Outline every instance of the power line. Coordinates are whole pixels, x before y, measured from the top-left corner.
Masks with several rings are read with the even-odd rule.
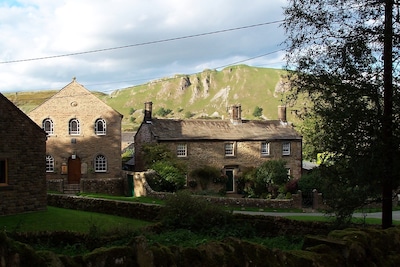
[[[240,30],[257,27],[273,24],[280,23],[284,20],[280,20],[278,21],[266,22],[262,23],[244,26],[233,28],[209,32],[190,35],[165,39],[146,42],[134,44],[115,47],[99,49],[80,52],[72,53],[57,55],[42,57],[15,60],[5,61],[0,62],[0,64],[6,64],[33,61],[43,60],[57,58],[73,56],[87,54],[103,52],[114,50],[123,49],[133,47],[143,46],[148,45],[167,42],[198,37],[203,36],[222,33],[233,31]]]

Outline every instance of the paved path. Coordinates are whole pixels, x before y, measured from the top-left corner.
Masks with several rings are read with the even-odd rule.
[[[293,216],[327,216],[323,213],[315,212],[305,212],[301,213],[289,212],[266,212],[258,211],[260,212],[246,211],[233,211],[233,213],[237,213],[255,215],[276,216],[286,217]],[[367,218],[376,218],[381,219],[382,217],[382,213],[380,212],[374,212],[370,213],[356,213],[352,216],[359,218],[363,218],[364,216]],[[400,211],[394,211],[393,210],[392,215],[394,221],[400,221]]]

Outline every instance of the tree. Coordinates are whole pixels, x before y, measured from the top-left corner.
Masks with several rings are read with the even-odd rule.
[[[247,190],[249,195],[253,195],[256,197],[260,197],[269,193],[270,193],[275,197],[277,193],[278,187],[284,185],[289,179],[286,167],[285,168],[286,162],[282,160],[270,160],[265,162],[260,166],[249,173],[252,177],[250,178],[251,186]]]
[[[345,0],[334,1],[324,0],[290,0],[285,12],[285,20],[283,24],[288,37],[286,41],[289,76],[289,81],[294,91],[291,100],[295,100],[298,95],[303,94],[309,99],[308,114],[315,118],[318,123],[307,130],[324,133],[310,142],[323,152],[329,152],[332,162],[341,164],[341,169],[350,170],[341,172],[340,179],[345,180],[352,190],[356,187],[380,188],[383,201],[382,227],[386,228],[392,225],[391,208],[391,197],[399,182],[399,176],[396,172],[393,161],[399,159],[400,127],[399,70],[390,67],[399,63],[399,27],[392,27],[393,0],[377,1]]]
[[[262,115],[262,111],[264,110],[260,107],[256,106],[254,109],[253,113],[251,114],[255,117],[261,117]]]
[[[153,189],[159,191],[163,191],[174,192],[178,190],[182,189],[186,182],[186,165],[177,159],[175,155],[169,149],[167,145],[163,144],[152,143],[148,143],[143,146],[144,157],[145,167],[156,171],[158,175],[153,177],[149,178],[148,182]]]

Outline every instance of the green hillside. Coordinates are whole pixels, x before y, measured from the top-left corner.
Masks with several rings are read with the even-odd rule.
[[[180,74],[170,78],[165,78],[140,85],[118,90],[109,95],[94,92],[99,98],[119,112],[124,115],[123,126],[123,131],[135,130],[142,121],[144,102],[153,101],[153,115],[157,117],[157,112],[160,108],[171,111],[165,118],[186,118],[190,115],[194,118],[227,118],[227,106],[235,104],[242,104],[242,119],[255,119],[252,113],[257,106],[263,109],[263,119],[276,119],[278,106],[284,98],[284,89],[281,82],[285,71],[278,69],[260,68],[243,65],[228,67],[220,71],[214,70],[205,70],[200,73],[189,75]],[[57,91],[41,91],[4,94],[24,112],[28,112],[53,95]],[[288,109],[288,121],[296,120]]]

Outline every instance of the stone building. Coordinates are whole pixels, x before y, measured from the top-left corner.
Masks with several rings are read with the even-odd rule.
[[[1,136],[0,141],[0,215],[5,215],[42,210],[46,210],[47,201],[46,180],[45,175],[46,165],[45,161],[46,151],[46,133],[39,127],[24,113],[5,97],[0,92],[0,132]]]
[[[279,120],[242,120],[241,115],[241,105],[235,105],[230,108],[230,120],[207,120],[197,119],[185,120],[152,118],[152,103],[148,101],[145,105],[145,114],[144,119],[135,136],[135,171],[144,171],[143,153],[141,149],[143,144],[153,142],[167,144],[177,157],[187,163],[188,171],[205,166],[213,166],[220,169],[222,173],[228,177],[227,192],[236,192],[235,180],[244,168],[260,166],[263,162],[273,159],[284,159],[289,173],[295,179],[300,178],[302,167],[302,138],[286,120],[286,107],[282,106],[278,108]]]
[[[28,114],[47,134],[48,138],[46,149],[46,174],[49,190],[62,191],[70,190],[87,192],[92,191],[105,193],[111,186],[104,181],[116,178],[121,178],[121,125],[122,115],[104,103],[80,84],[75,79],[49,99]],[[102,180],[102,188],[93,188],[99,185]]]

